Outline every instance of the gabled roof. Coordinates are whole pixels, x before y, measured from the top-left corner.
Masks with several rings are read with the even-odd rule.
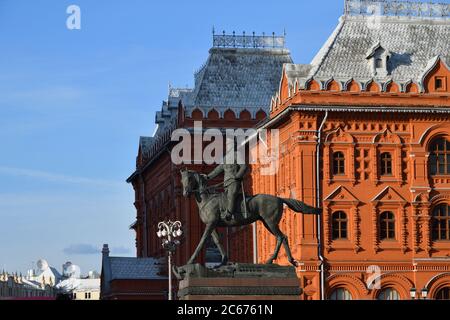
[[[360,15],[346,15],[340,18],[339,24],[331,36],[310,64],[310,71],[306,74],[307,67],[302,66],[300,71],[290,77],[289,81],[292,86],[297,81],[301,86],[308,79],[326,80],[331,79],[346,81],[349,79],[364,82],[373,78],[373,73],[367,61],[368,52],[378,49],[378,44],[391,53],[389,62],[390,76],[375,79],[379,81],[391,80],[397,83],[403,83],[410,81],[419,82],[431,59],[439,55],[446,65],[450,65],[450,18],[434,19],[423,17],[380,16],[372,17]],[[287,66],[285,70],[295,70],[297,67]]]

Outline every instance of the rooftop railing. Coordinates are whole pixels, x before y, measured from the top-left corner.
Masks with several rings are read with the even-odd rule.
[[[422,17],[425,18],[442,19],[446,19],[450,18],[450,3],[441,3],[425,2],[409,0],[345,0],[345,15],[384,16]]]
[[[252,35],[247,35],[244,31],[242,35],[238,35],[234,32],[231,34],[226,34],[225,31],[221,34],[216,34],[213,30],[213,47],[218,48],[253,48],[257,49],[272,48],[282,49],[285,48],[285,35],[281,36],[278,36],[273,33],[269,35],[264,34],[261,36],[256,35],[254,31]]]

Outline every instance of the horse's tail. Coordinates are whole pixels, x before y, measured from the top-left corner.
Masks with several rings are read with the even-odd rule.
[[[289,208],[298,213],[309,214],[319,215],[322,214],[323,209],[312,207],[300,201],[293,199],[281,199]]]

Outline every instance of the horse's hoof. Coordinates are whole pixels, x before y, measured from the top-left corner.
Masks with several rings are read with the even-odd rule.
[[[295,267],[299,267],[299,262],[296,260],[290,260],[289,262]]]

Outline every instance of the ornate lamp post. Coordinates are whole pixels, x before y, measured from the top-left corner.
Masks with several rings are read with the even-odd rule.
[[[158,238],[162,239],[162,244],[163,248],[167,251],[168,255],[168,266],[169,288],[169,300],[173,300],[172,295],[172,255],[175,251],[177,246],[180,245],[180,241],[175,238],[181,237],[183,233],[181,229],[182,225],[180,221],[173,222],[170,220],[167,222],[160,222],[158,225],[158,230],[157,234]]]
[[[417,290],[414,286],[410,291],[410,295],[412,300],[415,300],[417,295]]]
[[[425,286],[419,293],[416,288],[412,288],[410,291],[411,299],[414,300],[427,300],[428,298],[428,290]]]

